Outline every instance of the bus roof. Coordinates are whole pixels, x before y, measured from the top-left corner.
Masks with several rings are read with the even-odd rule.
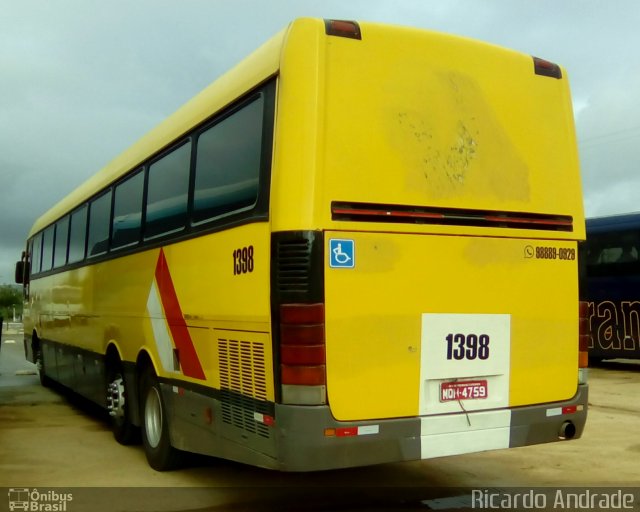
[[[361,88],[353,86],[353,72],[335,55],[352,39],[336,38],[326,45],[324,58],[321,54],[321,38],[326,36],[324,20],[303,18],[292,23],[164,121],[38,219],[30,231],[30,237],[154,157],[247,92],[277,74],[283,75],[277,99],[285,112],[279,111],[277,131],[289,142],[274,151],[274,162],[279,158],[280,180],[287,183],[286,191],[306,189],[307,180],[323,179],[333,184],[336,194],[351,200],[376,204],[424,204],[447,209],[456,197],[478,211],[492,210],[570,215],[579,220],[573,228],[573,235],[584,238],[582,203],[570,99],[566,80],[546,79],[538,84],[531,56],[467,38],[411,28],[362,23],[364,45],[352,45],[351,52],[364,48],[381,61],[393,63],[396,55],[411,55],[414,60],[404,67],[396,65],[394,88],[366,91],[367,104],[361,100]],[[394,181],[395,187],[372,187],[364,193],[360,174],[342,175],[340,170],[346,167],[383,173],[385,167],[403,169]],[[374,124],[385,159],[378,158],[378,153],[355,150],[369,147],[370,130],[361,130],[363,123]],[[298,211],[293,206],[283,215],[299,224],[297,212],[314,214],[303,197]],[[425,121],[443,125],[433,142],[424,142],[429,127],[415,128]],[[364,115],[351,115],[341,105],[353,103],[355,95]],[[310,142],[320,128],[328,131],[321,148]],[[444,94],[448,100],[431,110],[433,103],[424,99]],[[380,65],[376,75],[381,83],[389,79],[388,70]],[[308,161],[323,159],[325,169],[318,173]],[[344,134],[352,136],[350,151],[342,151]],[[504,64],[513,69],[506,79],[496,80],[497,75],[503,77]],[[570,169],[563,182],[558,182],[558,169]],[[319,100],[319,84],[331,89]],[[362,63],[361,76],[371,71],[366,67],[370,59]],[[349,98],[336,99],[336,86]],[[319,201],[314,202],[327,216],[329,210]],[[376,101],[380,108],[374,114],[368,106]],[[399,142],[401,129],[409,130],[409,135]],[[541,124],[532,137],[531,123]],[[446,172],[430,172],[439,165]],[[334,160],[317,155],[329,152]],[[462,165],[464,173],[449,167]],[[425,52],[433,44],[438,51]],[[461,90],[469,97],[461,102]],[[566,151],[557,151],[557,145],[564,145]],[[425,76],[431,87],[425,91]],[[564,71],[558,67],[559,77],[564,77]],[[280,229],[290,229],[284,224],[277,224]],[[300,172],[306,162],[308,172]],[[353,63],[360,63],[352,52]],[[302,93],[300,85],[309,86]]]
[[[640,212],[634,212],[632,213],[618,214],[614,215],[590,218],[586,219],[586,223],[587,233],[599,233],[611,231],[619,231],[634,228],[640,228]]]

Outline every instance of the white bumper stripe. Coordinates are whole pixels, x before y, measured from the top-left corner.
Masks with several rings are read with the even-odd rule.
[[[509,448],[511,413],[508,409],[498,411],[474,412],[467,414],[421,417],[421,459],[463,454],[488,450]]]

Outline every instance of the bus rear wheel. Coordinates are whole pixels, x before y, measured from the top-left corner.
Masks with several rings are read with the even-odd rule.
[[[141,379],[142,429],[142,437],[144,449],[149,465],[157,471],[165,471],[173,469],[179,466],[182,458],[182,452],[171,445],[170,439],[167,413],[158,380],[153,370],[147,369],[143,374]]]
[[[107,406],[111,420],[111,426],[114,437],[120,444],[127,445],[134,444],[139,442],[139,429],[131,422],[130,417],[129,407],[127,403],[127,390],[123,372],[120,363],[107,370]]]

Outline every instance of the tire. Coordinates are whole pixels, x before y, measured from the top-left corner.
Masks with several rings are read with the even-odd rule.
[[[138,444],[140,439],[140,429],[133,424],[130,419],[130,409],[126,400],[128,392],[121,364],[119,362],[107,369],[107,383],[106,388],[108,409],[109,409],[111,427],[114,437],[118,443],[125,445]]]
[[[52,383],[53,383],[52,379],[45,374],[45,363],[42,348],[39,344],[36,349],[36,364],[40,382],[43,387],[51,387]]]
[[[158,380],[152,369],[147,369],[142,376],[140,385],[141,395],[142,440],[146,457],[150,466],[157,471],[165,471],[174,469],[180,466],[183,452],[173,447],[170,441],[168,419]]]

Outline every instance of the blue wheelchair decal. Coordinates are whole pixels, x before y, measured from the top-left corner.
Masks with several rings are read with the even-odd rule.
[[[355,264],[355,253],[354,240],[344,239],[330,239],[330,257],[329,264],[331,268],[354,268]]]

